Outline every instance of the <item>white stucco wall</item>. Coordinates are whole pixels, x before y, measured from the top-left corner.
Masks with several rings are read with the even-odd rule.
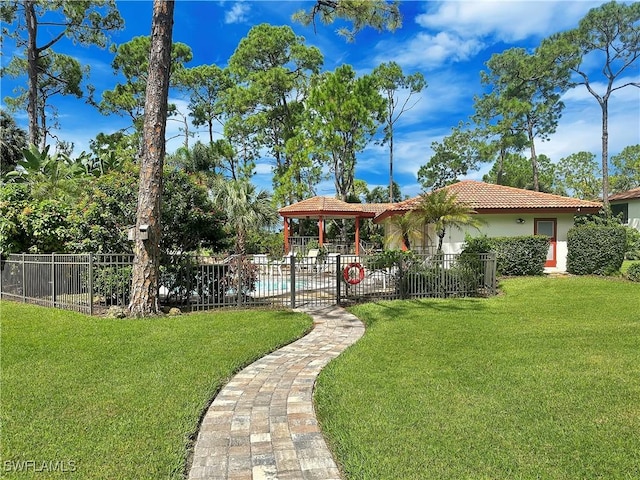
[[[640,231],[640,199],[631,199],[627,201],[628,203],[628,213],[629,219],[628,226],[635,228]]]
[[[477,215],[484,223],[479,230],[469,228],[463,231],[452,228],[448,229],[445,235],[443,246],[444,253],[457,253],[461,252],[466,233],[473,237],[484,235],[491,237],[534,235],[534,219],[557,219],[556,268],[546,270],[559,271],[566,271],[567,243],[567,232],[573,225],[574,213],[553,213],[551,214],[497,214]],[[437,245],[437,238],[430,232],[432,249]],[[523,219],[525,223],[518,223],[517,219]]]

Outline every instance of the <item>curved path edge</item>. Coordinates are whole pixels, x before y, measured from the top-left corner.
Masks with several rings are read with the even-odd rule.
[[[340,480],[339,470],[327,446],[316,419],[313,403],[313,391],[316,379],[322,368],[363,335],[365,327],[360,320],[340,307],[327,307],[298,309],[312,316],[315,327],[304,337],[258,360],[241,371],[219,392],[203,418],[195,445],[188,479],[195,480]]]

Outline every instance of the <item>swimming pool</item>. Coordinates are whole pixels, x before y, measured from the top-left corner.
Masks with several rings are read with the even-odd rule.
[[[291,290],[291,283],[289,279],[269,279],[265,280],[260,280],[255,283],[255,287],[254,291],[262,294],[269,293],[282,293],[287,292]],[[300,280],[295,282],[295,289],[297,290],[306,288],[308,282]]]

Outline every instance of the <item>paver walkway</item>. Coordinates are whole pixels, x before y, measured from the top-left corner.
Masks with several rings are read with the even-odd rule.
[[[204,417],[195,446],[189,480],[241,479],[246,480],[328,480],[340,478],[338,469],[319,429],[312,401],[312,395],[316,377],[324,366],[364,334],[364,326],[357,318],[340,308],[335,307],[304,309],[314,318],[314,328],[309,334],[293,343],[255,362],[236,375],[218,394]]]

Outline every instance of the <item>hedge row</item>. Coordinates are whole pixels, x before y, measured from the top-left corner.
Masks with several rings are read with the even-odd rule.
[[[491,238],[484,236],[466,239],[464,252],[473,253],[485,253],[491,251],[496,253],[497,267],[497,274],[505,276],[519,276],[540,275],[544,274],[544,267],[549,247],[549,238],[545,236],[535,235],[533,236],[505,237],[495,237]]]
[[[626,245],[626,229],[620,225],[599,225],[589,224],[575,227],[569,230],[567,240],[568,251],[567,258],[567,272],[578,275],[611,275],[619,270],[625,257]]]

